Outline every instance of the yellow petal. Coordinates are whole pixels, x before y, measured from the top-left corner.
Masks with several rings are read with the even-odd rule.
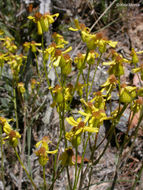
[[[35,19],[33,16],[28,16],[27,18],[32,20]]]
[[[84,127],[84,131],[86,131],[92,133],[96,133],[100,130],[98,128],[86,127]]]
[[[135,53],[139,54],[142,54],[143,52],[143,51],[140,51]]]
[[[3,129],[6,134],[9,134],[11,132],[12,128],[8,123],[9,122],[5,122]]]
[[[20,136],[19,132],[16,131],[16,138],[21,138],[21,134]]]
[[[63,50],[63,54],[70,52],[72,49],[71,45],[69,48],[67,48],[64,52]]]
[[[58,56],[57,60],[53,62],[53,65],[56,67],[58,67],[61,59],[61,56]]]
[[[59,15],[59,13],[56,13],[51,16],[53,17],[58,17]]]
[[[40,142],[36,143],[35,147],[38,148],[42,142],[43,141],[38,141]]]
[[[132,69],[132,72],[135,73],[139,72],[141,70],[140,66],[139,68]]]
[[[67,122],[71,125],[73,126],[77,126],[78,124],[79,123],[75,121],[73,117],[68,117],[70,118],[66,118]]]
[[[82,111],[78,111],[78,113],[84,116],[87,116],[90,115]]]
[[[115,48],[118,42],[116,41],[109,41],[107,42],[111,47]]]
[[[107,66],[114,65],[117,63],[113,60],[114,61],[104,62],[103,61],[103,65]]]
[[[57,148],[56,150],[50,151],[45,151],[49,154],[54,154],[58,152]]]
[[[78,29],[70,27],[69,26],[69,30],[74,31],[78,31]]]
[[[83,128],[81,128],[76,131],[75,136],[76,136],[83,132]]]

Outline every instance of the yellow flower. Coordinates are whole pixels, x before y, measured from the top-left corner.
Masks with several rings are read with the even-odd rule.
[[[89,28],[84,25],[83,23],[78,23],[80,22],[76,19],[75,18],[74,23],[76,28],[70,27],[69,30],[74,31],[84,31],[89,32]]]
[[[21,134],[20,136],[19,132],[16,131],[12,129],[12,128],[8,122],[9,121],[11,120],[8,120],[2,117],[0,117],[0,123],[3,127],[3,131],[5,132],[7,136],[2,140],[4,140],[8,139],[10,144],[14,147],[16,147],[18,143],[18,139],[21,138]]]
[[[133,104],[131,106],[131,110],[135,113],[139,112],[139,110],[141,110],[143,103],[143,98],[141,97],[140,96],[137,100],[133,101]]]
[[[136,91],[136,87],[130,86],[126,86],[126,84],[122,84],[122,87],[120,93],[120,97],[119,98],[120,102],[125,103],[129,103],[133,101],[136,97],[137,95]]]
[[[43,16],[41,13],[37,12],[34,16],[30,16],[27,18],[31,20],[36,23],[37,23],[37,28],[39,36],[40,34],[41,36],[43,32],[47,32],[49,28],[50,24],[52,24],[54,21],[54,17],[56,17],[56,19],[59,15],[58,13],[51,15],[49,13],[45,13]]]
[[[82,66],[84,62],[85,56],[85,54],[78,53],[77,56],[76,58],[75,56],[74,63],[78,64],[77,65],[77,67],[79,70]]]
[[[87,60],[87,62],[90,66],[90,64],[94,64],[95,62],[95,58],[99,57],[99,54],[93,50],[91,50],[88,55]]]
[[[35,89],[37,84],[38,86],[40,83],[34,79],[31,79],[31,89]]]
[[[56,154],[58,150],[49,151],[48,143],[52,143],[51,142],[48,137],[49,136],[44,136],[41,141],[39,141],[36,145],[35,144],[36,148],[40,148],[36,151],[35,150],[35,154],[38,156],[39,162],[42,166],[46,165],[47,161],[49,160],[48,158],[48,154]]]
[[[124,59],[121,55],[114,53],[113,58],[113,60],[108,62],[103,62],[103,66],[104,65],[110,66],[108,71],[110,75],[113,74],[116,76],[120,76],[124,74],[123,62],[128,62],[128,60]]]
[[[0,38],[1,41],[3,41],[3,44],[2,44],[8,51],[13,53],[17,50],[17,46],[13,43],[14,38],[6,37],[4,38]]]
[[[136,65],[139,61],[137,54],[134,49],[135,48],[132,48],[131,53],[132,59],[132,63]]]
[[[37,43],[34,41],[30,41],[32,42],[25,42],[23,45],[26,52],[28,51],[31,46],[31,49],[34,54],[37,50],[37,47],[42,45],[40,44],[42,43]]]
[[[107,92],[108,99],[110,94],[111,96],[111,93],[118,83],[118,82],[114,74],[113,74],[109,76],[106,82],[102,85],[100,86],[103,87],[101,91],[102,93],[105,89]]]
[[[61,164],[64,166],[70,166],[74,165],[74,162],[72,161],[72,157],[74,154],[73,149],[72,151],[72,147],[69,147],[65,149],[65,151],[61,154],[59,159],[61,160]]]
[[[70,68],[71,67],[71,63],[72,61],[70,57],[67,53],[71,51],[72,49],[72,47],[70,47],[68,48],[64,51],[63,52],[60,50],[56,49],[55,51],[55,55],[53,56],[53,60],[52,61],[54,66],[57,67],[59,66],[62,67],[66,66],[68,63]]]
[[[86,107],[85,112],[81,111],[77,112],[86,118],[85,119],[84,121],[89,123],[88,127],[93,128],[96,130],[97,133],[101,124],[102,126],[102,124],[104,120],[108,120],[109,119],[106,115],[105,110],[104,112],[105,103],[106,102],[101,98],[101,92],[99,93],[98,91],[97,95],[98,93],[97,97],[93,98],[90,102],[85,102],[84,98],[83,100],[82,98],[81,101]],[[102,100],[104,101],[102,102],[101,102]],[[92,102],[96,101],[95,102],[95,103]]]
[[[40,146],[45,147],[46,150],[49,150],[48,144],[52,142],[50,141],[48,136],[44,136],[41,141],[40,141],[34,146],[37,148]]]
[[[59,85],[57,85],[53,88],[51,87],[48,89],[52,90],[52,91],[54,95],[54,101],[57,103],[62,103],[63,101],[62,87]]]
[[[68,117],[70,118],[66,118],[67,122],[74,127],[70,130],[72,131],[66,132],[65,138],[66,137],[67,140],[71,142],[74,147],[76,147],[80,145],[81,143],[81,135],[82,133],[88,131],[86,132],[93,133],[98,132],[98,129],[97,128],[93,128],[86,126],[84,121],[82,121],[82,118],[78,118],[76,122],[73,117]]]
[[[24,83],[20,82],[19,84],[18,82],[18,88],[21,94],[24,94],[25,92]]]
[[[141,64],[140,67],[133,69],[132,72],[137,73],[137,72],[141,72],[141,80],[143,80],[143,64]]]
[[[68,44],[68,41],[65,41],[62,35],[58,34],[59,33],[54,32],[52,36],[52,37],[54,40],[54,41],[58,47],[59,48],[64,48],[64,45]]]
[[[9,58],[6,57],[7,54],[4,54],[0,52],[0,65],[2,71],[5,61]]]

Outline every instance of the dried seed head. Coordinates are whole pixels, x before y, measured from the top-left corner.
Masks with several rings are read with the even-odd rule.
[[[80,29],[82,30],[86,29],[86,28],[85,24],[81,23],[80,24]]]
[[[83,57],[82,53],[78,53],[77,56],[79,58],[83,58]]]
[[[66,151],[69,157],[73,156],[74,154],[73,150],[71,149],[73,148],[68,148]]]
[[[121,83],[121,88],[125,88],[127,86],[124,82],[122,85]]]
[[[48,136],[44,136],[42,139],[43,141],[48,142],[49,141],[49,137]]]
[[[70,59],[70,55],[69,54],[65,54],[63,55],[65,60],[69,60]]]
[[[57,49],[56,48],[55,55],[56,57],[60,56],[62,53],[62,51]]]
[[[83,128],[85,125],[86,124],[82,121],[78,124],[78,128]]]
[[[90,102],[87,102],[88,106],[91,107],[94,105]]]
[[[35,16],[34,14],[36,20],[40,20],[40,19],[42,16],[42,14],[38,12],[36,14],[35,12]]]
[[[110,76],[109,80],[111,84],[116,83],[117,83],[117,81],[115,75],[114,74]]]
[[[56,48],[56,43],[54,42],[53,41],[50,45],[50,47],[52,47]]]
[[[41,147],[37,152],[37,154],[41,156],[45,156],[46,154],[46,148],[45,147]]]
[[[100,96],[102,95],[102,92],[101,91],[97,91],[95,94],[95,95]]]
[[[16,132],[13,130],[11,130],[9,134],[9,136],[11,139],[16,137]]]
[[[142,105],[143,105],[143,99],[142,98],[138,98],[136,101],[137,104]]]
[[[116,62],[119,63],[117,62],[122,62],[122,59],[120,55],[117,55],[115,59]]]
[[[96,36],[97,41],[98,40],[102,39],[103,35],[103,33],[99,32],[101,33],[97,33]]]

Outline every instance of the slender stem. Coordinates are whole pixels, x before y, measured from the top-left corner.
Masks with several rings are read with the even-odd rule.
[[[88,71],[87,80],[86,85],[87,83],[86,92],[86,102],[88,100],[88,96],[89,92],[88,94],[89,81],[90,72],[91,68],[91,64],[90,63]]]
[[[17,157],[20,163],[24,170],[27,175],[27,176],[31,182],[35,190],[37,190],[37,188],[34,182],[26,169],[18,154],[15,147],[14,146],[14,150]]]
[[[30,156],[31,142],[31,127],[32,126],[28,125],[27,134],[27,138],[28,152],[28,170],[31,175],[31,167]]]
[[[133,185],[131,189],[132,190],[133,190],[137,187],[137,183],[141,177],[143,170],[143,163],[142,161],[142,165],[138,173],[138,176],[137,174]]]
[[[16,120],[16,129],[19,129],[18,123],[18,119],[17,108],[16,96],[16,92],[14,84],[13,85],[13,94],[14,98],[13,96],[14,108]]]
[[[3,185],[4,186],[4,190],[5,190],[5,185],[4,172],[4,161],[3,148],[2,135],[2,125],[0,125],[0,137],[1,151],[1,173]]]
[[[74,185],[74,187],[76,182],[77,176],[77,164],[78,152],[78,147],[76,145],[76,156],[75,169],[75,174]]]
[[[89,52],[88,48],[85,56],[84,61],[78,73],[77,79],[75,85],[74,89],[73,90],[72,97],[70,103],[72,102],[72,99],[76,90],[79,80],[81,73],[82,75],[83,69],[84,67],[89,53]]]
[[[56,177],[54,179],[50,187],[49,186],[49,190],[53,190],[54,186],[54,184],[57,179],[63,171],[65,167],[63,166],[59,172],[58,172]]]
[[[117,125],[122,115],[126,108],[127,108],[128,104],[125,104],[120,112],[115,119],[113,123],[112,121],[111,130],[110,128],[111,131],[109,135],[108,141],[104,149],[101,154],[95,162],[93,162],[93,165],[96,165],[100,160],[104,154],[110,142],[111,141],[115,126]]]
[[[90,94],[92,89],[95,77],[96,73],[97,70],[101,60],[102,54],[100,54],[100,56],[97,62],[97,63],[94,73],[91,85],[89,90],[89,94]]]
[[[25,146],[26,132],[27,128],[26,124],[27,126],[26,121],[26,108],[24,105],[24,130],[23,137],[22,148],[21,159],[22,163],[24,160],[24,156]],[[21,185],[23,173],[23,168],[21,165],[20,170],[19,181],[19,185],[18,189],[21,190]]]
[[[36,53],[34,53],[36,60],[36,64],[38,76],[40,79],[41,82],[41,76],[39,70],[38,60],[37,57]]]
[[[79,168],[77,177],[76,178],[76,183],[74,185],[73,190],[76,190],[77,188],[77,184],[79,179],[80,173],[83,167],[84,162],[84,158],[87,145],[88,142],[91,134],[88,134],[88,137],[86,141],[85,146],[83,149],[84,149],[81,160],[81,163]]]
[[[69,189],[72,190],[71,179],[70,180],[69,168],[70,167],[66,166],[67,175],[68,179]]]
[[[91,159],[91,163],[93,163],[94,154],[96,149],[97,139],[98,137],[98,133],[96,133],[95,137],[95,141],[94,146],[92,152],[91,157],[90,161]],[[88,190],[89,190],[90,185],[91,181],[92,171],[93,171],[93,167],[91,167],[89,174],[89,179],[88,186]]]
[[[52,186],[49,188],[54,188],[55,177],[56,175],[56,171],[57,167],[56,169],[57,163],[58,153],[56,153],[54,163],[54,170],[52,178]],[[61,141],[62,135],[63,130],[62,132],[61,122],[61,118],[60,120],[60,133],[59,138],[56,149],[59,149],[59,145]]]
[[[45,166],[43,166],[43,174],[44,186],[44,190],[46,190],[46,183],[45,170]]]

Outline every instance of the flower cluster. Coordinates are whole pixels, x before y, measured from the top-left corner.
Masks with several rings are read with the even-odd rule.
[[[2,117],[0,117],[0,125],[2,126],[3,130],[6,135],[6,136],[7,137],[3,138],[4,143],[6,139],[7,140],[8,140],[10,144],[12,147],[16,147],[18,144],[18,139],[22,137],[21,136],[16,130],[13,130],[13,129],[8,122],[8,121],[12,121],[10,120],[8,120]]]
[[[35,144],[36,148],[40,148],[36,151],[35,152],[36,156],[38,156],[39,163],[43,166],[44,166],[46,165],[48,160],[49,160],[48,155],[49,154],[53,154],[57,153],[58,150],[50,151],[49,152],[49,148],[48,144],[51,143],[51,142],[48,137],[49,136],[44,136],[41,141],[39,141],[36,145]]]
[[[34,16],[28,16],[28,19],[30,19],[34,22],[37,23],[37,30],[39,35],[42,35],[43,33],[48,31],[49,29],[50,23],[51,25],[54,21],[54,16],[56,19],[59,15],[58,13],[53,15],[48,14],[50,13],[45,13],[43,16],[41,13],[37,12]]]

